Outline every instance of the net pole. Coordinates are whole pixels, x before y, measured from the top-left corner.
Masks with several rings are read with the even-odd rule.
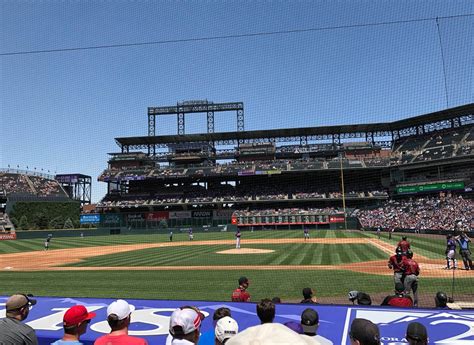
[[[344,178],[343,168],[342,159],[342,155],[339,156],[340,160],[340,170],[341,182],[342,200],[343,204],[344,220],[344,227],[346,231],[347,229],[347,225],[346,210],[345,197]]]

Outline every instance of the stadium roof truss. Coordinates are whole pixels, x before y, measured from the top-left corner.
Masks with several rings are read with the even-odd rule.
[[[234,110],[242,105],[242,128],[238,128],[239,131],[215,133],[208,126],[208,133],[194,134],[184,134],[184,121],[183,125],[183,133],[179,135],[179,121],[178,125],[178,135],[166,135],[158,136],[152,135],[149,122],[149,136],[114,138],[122,152],[130,152],[134,150],[147,150],[149,155],[155,156],[156,148],[166,148],[170,145],[178,143],[206,142],[215,145],[237,145],[245,143],[263,143],[267,142],[278,143],[293,143],[299,145],[305,145],[311,142],[331,142],[335,144],[339,144],[348,139],[355,139],[359,138],[384,148],[390,148],[395,140],[407,137],[428,134],[432,132],[474,124],[474,103],[469,104],[432,113],[409,118],[393,122],[332,126],[243,131],[243,103],[232,103],[212,104],[207,105],[229,107],[227,110]],[[148,115],[173,114],[177,111],[188,112],[202,112],[202,105],[185,104],[185,108],[179,109],[179,104],[175,107],[148,108]]]

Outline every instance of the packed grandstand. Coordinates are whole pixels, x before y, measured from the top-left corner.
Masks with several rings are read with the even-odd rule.
[[[191,218],[188,224],[193,225],[193,211],[205,211],[209,222],[198,221],[198,225],[213,225],[213,212],[225,210],[225,222],[241,226],[277,226],[285,224],[314,225],[318,228],[327,228],[328,224],[350,218],[357,219],[357,227],[421,230],[450,230],[455,220],[461,219],[467,228],[472,228],[474,173],[473,169],[474,125],[474,104],[385,124],[372,124],[316,128],[301,128],[261,131],[216,133],[123,138],[115,138],[122,151],[111,155],[107,167],[97,179],[108,184],[108,193],[97,205],[97,213],[143,214],[139,218],[146,221],[150,212],[182,212],[180,216]],[[68,194],[54,178],[33,173],[4,169],[0,174],[0,193],[6,198],[17,195],[32,195],[40,197],[67,197]],[[343,215],[331,219],[330,215]]]
[[[142,213],[145,220],[152,212],[181,212],[182,217],[192,217],[191,210],[209,211],[209,225],[215,224],[212,220],[212,210],[229,210],[233,218],[227,220],[238,226],[265,227],[269,225],[314,225],[318,228],[326,228],[332,219],[338,222],[347,217],[357,218],[357,227],[421,230],[450,230],[456,220],[462,219],[467,228],[472,228],[473,194],[474,178],[472,149],[474,145],[473,104],[465,106],[385,124],[372,124],[316,128],[296,128],[290,129],[143,137],[115,138],[122,152],[111,154],[107,167],[97,179],[108,184],[108,193],[96,207],[102,212]],[[330,218],[329,214],[344,216]]]

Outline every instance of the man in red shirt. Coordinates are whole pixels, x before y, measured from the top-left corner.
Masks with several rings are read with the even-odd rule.
[[[94,343],[94,345],[146,345],[148,344],[146,340],[141,338],[129,336],[128,334],[128,330],[131,320],[131,314],[135,309],[134,305],[130,305],[124,300],[117,300],[109,305],[107,309],[107,321],[111,329],[110,333],[99,338]]]
[[[395,286],[395,295],[387,296],[383,301],[381,305],[383,306],[404,307],[413,307],[413,301],[410,296],[406,296],[404,293],[404,288],[405,290],[403,283],[396,283]]]
[[[413,252],[409,250],[406,258],[403,262],[404,272],[404,282],[405,292],[408,296],[413,289],[413,305],[416,306],[418,305],[418,295],[417,291],[418,287],[418,277],[420,270],[418,263],[413,259]]]
[[[407,240],[407,236],[402,236],[402,240],[398,242],[397,247],[397,251],[398,249],[403,253],[401,254],[405,256],[406,254],[410,249],[410,244]]]
[[[394,283],[402,283],[403,275],[403,271],[404,267],[403,263],[405,258],[402,255],[401,251],[397,250],[396,254],[391,256],[388,261],[388,267],[389,269],[393,269],[394,273]]]
[[[250,302],[250,295],[247,291],[248,285],[249,287],[249,280],[245,277],[240,277],[238,283],[239,281],[239,287],[233,291],[232,296],[232,301],[235,302]]]

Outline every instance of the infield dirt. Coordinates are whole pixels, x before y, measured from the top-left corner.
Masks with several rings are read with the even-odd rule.
[[[87,258],[98,256],[152,248],[183,246],[236,245],[234,240],[215,240],[213,241],[192,241],[124,245],[61,249],[55,250],[26,252],[0,255],[0,269],[4,271],[77,271],[130,270],[237,270],[248,269],[249,266],[148,266],[93,267],[65,267],[61,265],[78,263]],[[334,238],[326,239],[318,238],[305,241],[311,243],[337,244],[368,243],[387,253],[387,260],[382,260],[336,265],[280,265],[250,266],[254,270],[347,270],[378,275],[392,275],[393,273],[387,266],[388,257],[395,251],[392,245],[377,239],[349,238],[340,239]],[[443,268],[445,261],[438,259],[432,259],[416,254],[414,259],[419,263],[423,277],[446,277],[447,273]],[[247,250],[244,245],[295,243],[303,243],[303,239],[289,238],[291,239],[251,239],[242,241],[242,247],[238,255],[249,254],[256,254],[254,250]],[[459,277],[471,277],[473,272],[458,270],[455,274]],[[240,250],[228,248],[233,253]]]

